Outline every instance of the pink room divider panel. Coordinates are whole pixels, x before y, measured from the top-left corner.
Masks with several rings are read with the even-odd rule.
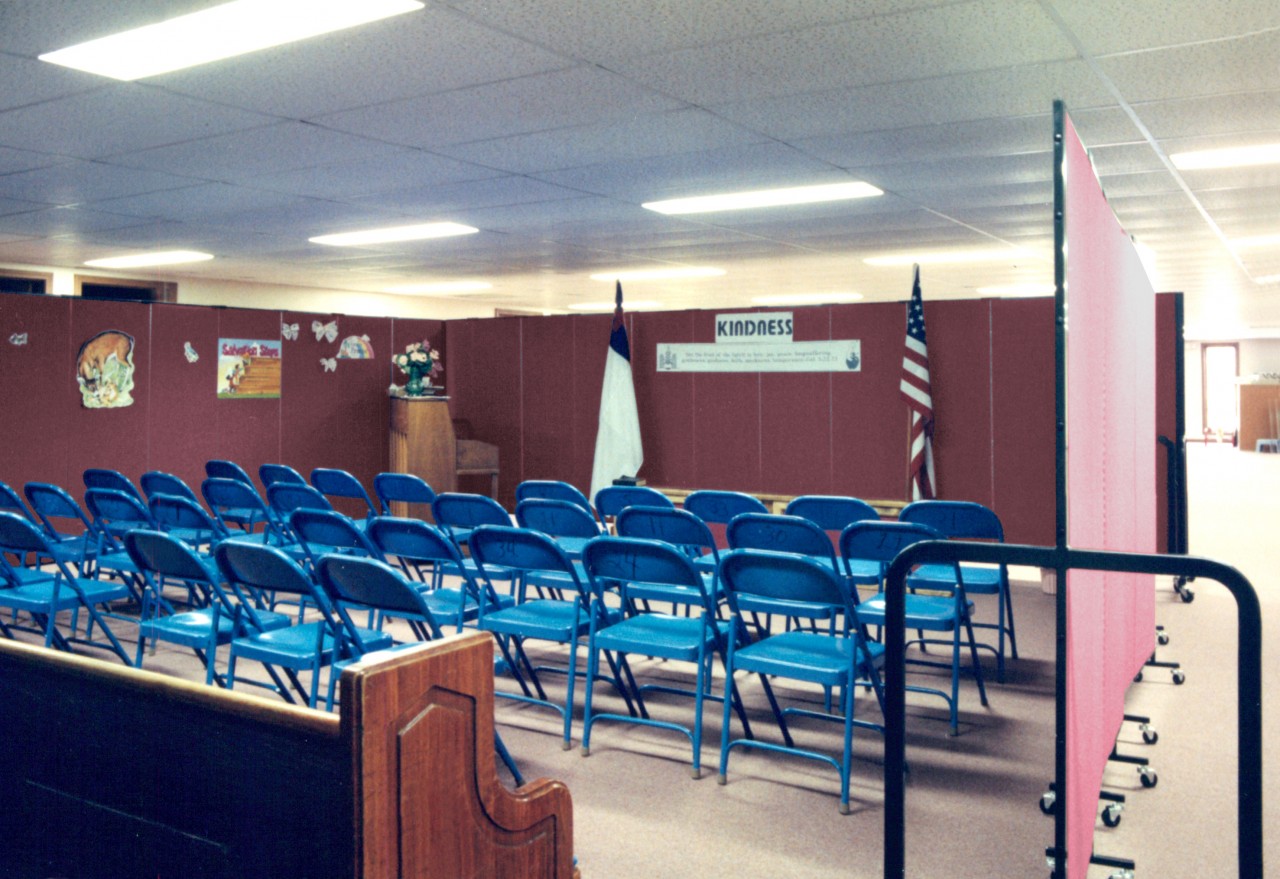
[[[1156,549],[1155,297],[1135,248],[1108,205],[1084,147],[1064,111],[1062,115],[1065,186],[1066,407],[1066,542],[1071,548],[1152,553]],[[1078,879],[1087,874],[1102,774],[1124,714],[1124,692],[1154,647],[1154,584],[1152,576],[1074,570],[1067,575],[1066,748],[1066,814],[1067,876]]]

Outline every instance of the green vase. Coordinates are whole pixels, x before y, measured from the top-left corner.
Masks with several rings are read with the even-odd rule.
[[[419,370],[413,369],[408,371],[409,379],[406,385],[405,391],[408,396],[425,396],[425,391],[423,379],[425,373]]]

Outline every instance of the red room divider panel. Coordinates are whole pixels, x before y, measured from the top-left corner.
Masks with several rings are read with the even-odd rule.
[[[67,427],[75,407],[81,406],[76,383],[75,357],[78,349],[71,342],[71,302],[68,298],[39,295],[6,294],[0,297],[0,368],[5,376],[4,417],[0,419],[0,479],[21,493],[23,484],[30,481],[51,482],[66,486],[69,473],[70,450],[74,440]]]
[[[216,426],[218,408],[224,404],[216,398],[218,359],[219,312],[206,306],[151,305],[151,358],[149,427],[151,453],[148,468],[172,473],[180,477],[198,493],[205,475],[204,461],[221,456],[223,445]]]
[[[1155,549],[1155,296],[1131,240],[1117,222],[1094,175],[1088,155],[1063,110],[1061,114],[1065,203],[1065,306],[1069,319],[1066,335],[1066,543],[1072,548],[1152,553]],[[1066,812],[1067,876],[1080,879],[1087,873],[1103,770],[1123,718],[1125,690],[1154,647],[1154,584],[1152,576],[1073,570],[1067,575],[1066,748]]]
[[[251,393],[252,387],[241,386],[244,392],[220,398],[217,391],[227,371],[216,351],[207,368],[209,387],[208,396],[201,396],[213,410],[206,429],[213,430],[217,435],[216,457],[234,461],[243,467],[256,479],[258,466],[262,463],[279,461],[281,454],[281,396],[285,389],[281,386],[275,397]],[[218,313],[218,341],[278,343],[282,360],[288,358],[288,350],[283,348],[281,312],[276,311],[241,309],[220,309]]]

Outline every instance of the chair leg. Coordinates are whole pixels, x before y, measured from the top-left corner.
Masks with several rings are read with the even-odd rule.
[[[590,752],[590,738],[593,722],[593,697],[594,683],[598,674],[599,656],[599,649],[592,644],[588,646],[586,686],[584,697],[584,713],[581,752],[583,756],[588,756]]]
[[[783,712],[777,700],[766,675],[759,675],[765,693],[783,737],[784,742],[787,747],[794,747],[794,742],[787,726]]]

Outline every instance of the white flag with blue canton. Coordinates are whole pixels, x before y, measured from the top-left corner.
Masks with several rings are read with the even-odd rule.
[[[619,281],[616,290],[615,309],[605,367],[590,493],[593,502],[597,492],[620,477],[633,477],[639,472],[643,459],[639,420],[630,359],[629,344],[623,318],[621,285]]]

